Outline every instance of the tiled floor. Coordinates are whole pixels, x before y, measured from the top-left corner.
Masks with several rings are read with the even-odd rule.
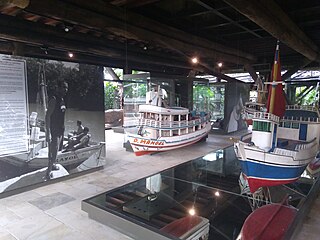
[[[133,153],[124,151],[126,150],[120,147],[123,140],[123,135],[119,133],[115,133],[111,131],[106,131],[107,155],[107,162],[105,168],[101,170],[75,178],[52,184],[45,186],[0,200],[0,240],[8,240],[13,239],[48,240],[52,239],[67,240],[91,240],[106,239],[110,240],[133,239],[128,236],[104,225],[94,221],[88,218],[87,213],[81,210],[81,201],[97,194],[125,184],[137,179],[153,174],[181,163],[201,156],[213,150],[225,147],[233,144],[229,137],[237,137],[240,135],[232,136],[210,136],[206,142],[198,143],[183,149],[148,156],[136,157]],[[308,240],[319,239],[319,233],[313,238],[307,237]],[[319,231],[318,228],[313,231]],[[309,228],[306,224],[305,228]]]

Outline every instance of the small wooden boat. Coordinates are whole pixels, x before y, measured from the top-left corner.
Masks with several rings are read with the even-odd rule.
[[[159,230],[165,232],[180,239],[189,240],[207,240],[209,236],[209,220],[200,216],[192,216],[190,215],[176,220],[170,223],[164,227]]]
[[[146,104],[139,106],[139,112],[141,115],[138,126],[132,130],[133,129],[126,129],[126,134],[134,152],[138,156],[162,151],[166,151],[179,148],[184,147],[197,142],[202,139],[206,138],[211,128],[209,115],[203,112],[197,114],[194,112],[189,113],[188,108],[178,107],[170,107],[162,105],[162,99],[160,94],[161,90],[160,87],[157,92],[152,91],[147,93]]]
[[[292,223],[297,213],[297,209],[291,206],[280,204],[271,204],[265,205],[257,209],[250,214],[247,218],[244,223],[240,234],[237,240],[249,240],[253,239],[266,240],[275,239],[273,240],[278,240],[282,239],[291,223]]]

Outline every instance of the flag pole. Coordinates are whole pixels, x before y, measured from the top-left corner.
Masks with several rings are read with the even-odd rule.
[[[277,74],[280,69],[278,69],[279,65],[278,63],[279,53],[279,40],[277,40],[277,43],[275,55],[273,68],[272,77],[273,78],[272,81],[273,83],[277,81]],[[277,84],[272,84],[271,89],[271,93],[269,109],[269,113],[273,113],[274,112],[274,108],[275,96]]]

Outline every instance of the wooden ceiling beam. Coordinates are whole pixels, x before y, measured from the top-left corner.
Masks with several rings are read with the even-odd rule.
[[[18,7],[22,9],[26,8],[29,5],[30,1],[31,0],[0,0],[0,6],[13,6]]]
[[[28,44],[36,45],[40,47],[45,46],[51,49],[58,49],[66,51],[72,51],[90,55],[94,55],[129,61],[133,61],[147,64],[150,62],[161,65],[187,69],[193,68],[188,60],[175,57],[171,55],[159,53],[155,51],[139,49],[123,44],[104,39],[89,36],[85,34],[60,31],[53,27],[49,26],[44,26],[41,24],[32,22],[28,22],[9,16],[0,16],[0,38],[16,42],[21,42]],[[204,70],[202,68],[198,67],[199,72]]]
[[[245,27],[227,16],[216,10],[214,8],[200,0],[193,0],[201,6],[211,11],[216,15],[223,19],[228,21],[229,22],[233,25],[238,27],[244,30],[245,30],[245,32],[249,33],[255,36],[255,37],[262,38],[262,36],[251,30]]]
[[[316,61],[320,62],[319,48],[309,39],[306,35],[285,13],[274,1],[270,0],[266,1],[262,0],[223,0],[242,14],[260,26],[268,32],[273,36],[281,41],[291,48],[300,53],[312,61]]]
[[[182,74],[186,74],[190,70],[186,69],[172,67],[155,65],[150,63],[147,64],[131,61],[128,62],[122,59],[116,59],[100,56],[94,56],[90,55],[78,54],[72,58],[67,58],[64,50],[49,49],[46,54],[42,49],[36,46],[32,46],[24,45],[24,52],[23,56],[27,57],[31,57],[52,60],[71,62],[80,63],[91,64],[101,66],[106,66],[118,68],[122,68],[123,69],[127,67],[136,70],[155,72],[160,73],[175,74],[179,75]],[[14,48],[13,44],[10,42],[0,42],[0,53],[5,54],[11,55]]]
[[[138,7],[154,3],[160,1],[158,0],[114,0],[110,2],[112,5],[121,6],[125,6],[131,8]]]
[[[57,0],[48,0],[46,1],[32,1],[26,10],[30,12],[66,21],[71,23],[78,24],[102,31],[111,32],[116,35],[135,40],[142,41],[168,48],[183,56],[187,59],[196,54],[209,58],[220,59],[227,62],[237,63],[242,64],[256,60],[254,56],[250,54],[242,52],[237,49],[230,48],[217,44],[205,39],[194,36],[177,29],[165,25],[137,14],[132,13],[125,9],[117,7],[100,0],[96,1],[94,5],[85,0],[69,0],[64,2]]]

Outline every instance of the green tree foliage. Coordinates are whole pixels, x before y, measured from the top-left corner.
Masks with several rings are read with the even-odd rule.
[[[193,86],[193,109],[200,111],[210,111],[209,109],[209,105],[210,99],[214,97],[214,92],[212,91],[211,90],[209,86],[205,85],[197,85]]]
[[[44,65],[48,94],[49,96],[53,94],[56,88],[58,81],[66,81],[69,85],[69,90],[66,99],[68,107],[73,108],[78,108],[84,110],[104,110],[103,99],[104,98],[103,91],[103,68],[99,66],[81,64],[77,64],[71,67],[63,62],[54,61],[30,58],[25,58],[27,62],[27,68],[28,90],[29,102],[35,103],[39,85],[38,83],[39,73],[39,68],[42,63]]]
[[[313,89],[301,98],[301,96],[299,99],[301,100],[296,104],[303,105],[312,105],[316,103],[316,102],[320,100],[316,98],[316,88]],[[297,87],[296,90],[296,98],[297,100],[300,95],[301,93],[302,95],[304,91],[308,91],[308,87],[304,86],[301,87]]]
[[[105,82],[104,87],[104,94],[105,92],[104,100],[104,104],[105,110],[112,109],[114,105],[114,101],[116,96],[115,95],[117,87],[116,85],[111,82]]]
[[[145,97],[146,95],[147,88],[147,84],[145,83],[129,83],[124,85],[124,97],[127,98],[134,98]]]

